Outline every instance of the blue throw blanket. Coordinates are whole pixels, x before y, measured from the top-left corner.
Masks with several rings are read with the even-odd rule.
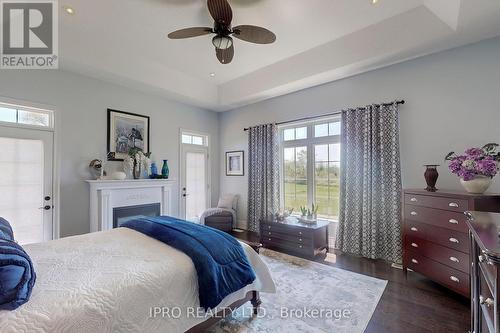
[[[29,300],[36,279],[36,275],[30,258],[21,246],[12,241],[8,240],[0,239],[0,310],[14,310]]]
[[[200,306],[206,310],[214,308],[228,295],[239,290],[253,282],[256,276],[240,243],[230,235],[215,229],[170,217],[145,217],[132,220],[120,225],[135,230],[158,240],[183,252],[191,258],[197,271],[198,277],[199,294]]]
[[[10,241],[14,241],[13,231],[8,221],[1,217],[0,218],[0,239],[8,240]]]

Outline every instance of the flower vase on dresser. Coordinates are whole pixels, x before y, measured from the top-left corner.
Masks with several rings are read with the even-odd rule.
[[[163,160],[162,174],[163,178],[168,179],[169,175],[169,171],[168,160]]]
[[[439,175],[437,168],[440,165],[424,165],[426,168],[424,175],[427,185],[427,186],[426,190],[430,192],[435,192],[438,190],[435,186],[437,182]]]
[[[498,161],[500,161],[500,153],[497,152],[498,144],[491,143],[479,148],[471,148],[466,150],[463,155],[457,155],[453,152],[450,152],[445,159],[450,161],[449,168],[452,173],[460,177],[460,182],[467,192],[475,194],[481,194],[487,191],[492,182],[493,177],[495,177],[498,171]]]

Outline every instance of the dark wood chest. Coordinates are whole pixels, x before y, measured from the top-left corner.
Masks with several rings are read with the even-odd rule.
[[[457,192],[429,192],[422,190],[406,190],[404,194],[403,259],[403,265],[405,272],[409,269],[424,275],[433,280],[469,298],[470,290],[470,267],[469,263],[470,245],[468,239],[468,229],[464,212],[471,210],[482,211],[500,211],[500,195],[475,195]]]
[[[312,225],[300,223],[296,218],[290,217],[284,223],[276,222],[271,219],[261,221],[260,230],[261,243],[265,247],[277,250],[285,253],[307,257],[311,258],[328,251],[328,227],[331,222],[325,221],[318,221],[318,223]]]

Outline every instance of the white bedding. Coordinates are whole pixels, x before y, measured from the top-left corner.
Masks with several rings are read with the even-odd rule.
[[[37,279],[30,301],[14,311],[0,311],[0,333],[37,332],[176,332],[182,332],[206,320],[192,316],[175,319],[168,316],[150,317],[151,307],[175,308],[199,307],[197,274],[191,259],[184,253],[135,231],[122,227],[114,230],[66,238],[45,243],[24,246],[34,263]],[[253,284],[225,298],[219,307],[227,306],[239,299],[244,298],[248,291],[275,292],[275,286],[267,267],[254,251],[247,244],[242,244],[258,278]]]

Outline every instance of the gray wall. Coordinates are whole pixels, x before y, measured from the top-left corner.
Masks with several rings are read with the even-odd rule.
[[[60,223],[61,237],[89,232],[89,194],[88,185],[83,181],[90,178],[87,167],[90,160],[106,155],[107,108],[147,115],[151,117],[151,146],[153,157],[161,167],[161,159],[170,159],[171,178],[179,180],[179,128],[209,133],[211,137],[211,156],[219,156],[218,144],[219,138],[218,115],[213,112],[170,101],[154,95],[149,95],[120,86],[88,78],[83,76],[62,71],[42,70],[23,71],[5,70],[0,72],[0,96],[37,103],[52,105],[57,108],[56,120],[61,122],[59,137],[61,144],[59,154],[61,161],[61,196],[60,200],[61,206]],[[212,198],[217,203],[219,180],[219,160],[215,157],[212,161]],[[121,167],[115,163],[114,168]],[[173,206],[178,208],[178,202]]]
[[[401,107],[401,126],[400,130],[403,184],[407,188],[424,188],[423,164],[441,163],[438,185],[440,189],[461,189],[458,178],[449,173],[442,158],[450,151],[462,151],[471,146],[480,146],[489,142],[500,142],[500,37],[467,46],[420,58],[284,96],[272,99],[224,113],[220,118],[220,141],[221,163],[224,163],[224,152],[234,150],[247,150],[247,134],[243,131],[243,127],[264,123],[289,120],[306,116],[326,113],[349,107],[404,98],[407,103]],[[227,177],[221,167],[220,182],[221,193],[236,193],[241,196],[238,213],[241,226],[246,226],[247,214],[247,177]],[[500,179],[496,179],[490,191],[500,193]]]

